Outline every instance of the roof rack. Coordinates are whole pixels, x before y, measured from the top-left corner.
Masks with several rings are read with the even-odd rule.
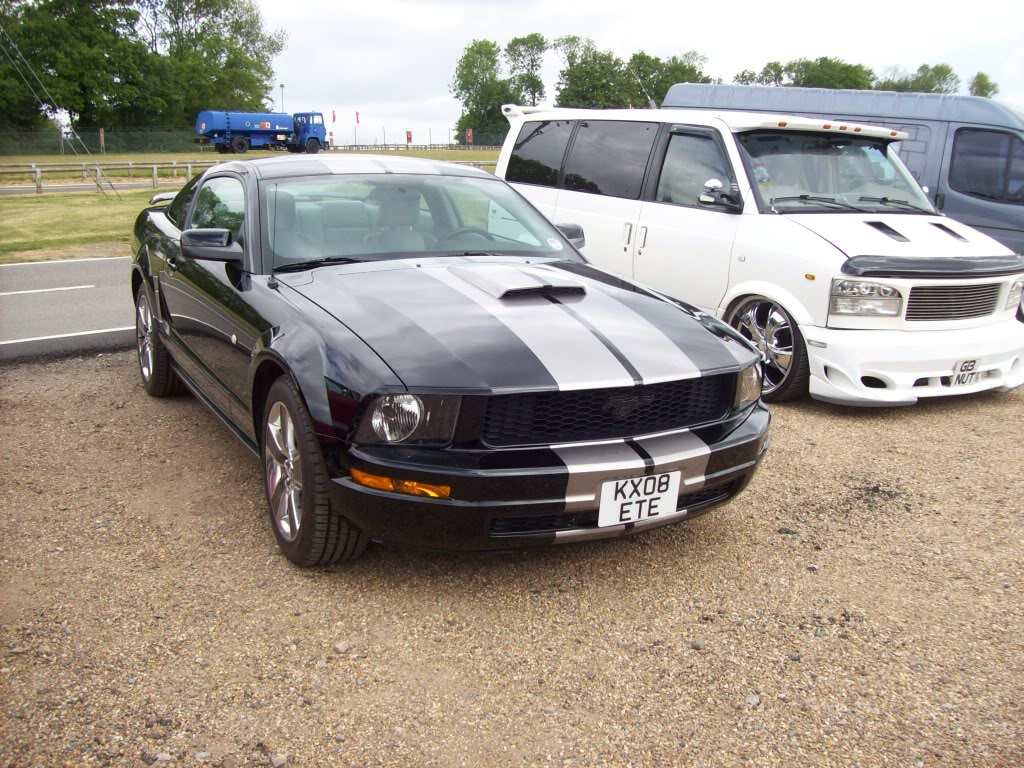
[[[524,106],[513,104],[507,104],[502,106],[502,112],[510,121],[514,118],[533,113],[551,111],[551,107],[531,106]]]

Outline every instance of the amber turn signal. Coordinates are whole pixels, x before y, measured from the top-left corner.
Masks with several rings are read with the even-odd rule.
[[[351,469],[351,477],[356,483],[379,490],[433,498],[450,498],[451,486],[422,483],[417,481],[395,479],[368,473],[355,469]]]

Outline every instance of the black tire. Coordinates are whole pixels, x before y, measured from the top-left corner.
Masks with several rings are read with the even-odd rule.
[[[323,566],[355,560],[363,554],[369,539],[352,523],[331,509],[328,491],[329,477],[311,419],[296,386],[288,376],[282,376],[273,383],[266,398],[261,427],[261,451],[263,459],[264,490],[271,524],[280,550],[291,562],[301,567]],[[273,445],[278,445],[271,431],[283,432],[272,424],[281,425],[280,412],[275,406],[283,406],[291,423],[294,446],[300,461],[300,494],[297,506],[299,513],[293,529],[291,520],[279,524],[280,501],[289,509],[287,496],[295,487],[290,463],[286,475],[291,481],[283,480],[281,472],[277,472],[278,504],[276,505],[272,489],[271,474],[277,461]]]
[[[788,369],[783,373],[770,356],[764,361],[765,387],[763,398],[768,403],[784,402],[804,397],[808,393],[809,379],[809,365],[805,342],[797,323],[783,306],[763,296],[747,296],[736,303],[728,315],[727,322],[758,347],[756,334],[752,333],[748,326],[760,324],[762,331],[768,326],[769,315],[776,311],[784,321],[777,327],[786,329],[776,338],[784,349],[787,341],[791,350],[791,359]],[[761,350],[764,354],[766,350],[762,345]]]
[[[180,394],[184,389],[183,384],[172,368],[169,354],[159,336],[152,310],[152,303],[144,284],[139,286],[136,296],[136,349],[140,375],[144,388],[148,394],[154,397],[165,397]]]
[[[215,144],[215,149],[218,154],[226,154],[229,152],[229,148],[223,144]]]
[[[231,152],[238,154],[245,154],[249,149],[249,143],[247,139],[243,137],[235,137],[231,142]]]
[[[307,140],[305,146],[305,150],[307,154],[317,154],[320,150],[320,143],[316,138],[311,138]]]

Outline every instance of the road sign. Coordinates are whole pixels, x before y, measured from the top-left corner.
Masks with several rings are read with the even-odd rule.
[[[412,142],[412,131],[407,129],[406,134],[406,140],[407,144],[411,144]]]
[[[473,145],[473,128],[467,128],[465,132],[466,141],[467,145]]]

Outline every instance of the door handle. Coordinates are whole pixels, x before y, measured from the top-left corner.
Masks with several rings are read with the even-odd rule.
[[[647,229],[646,225],[639,228],[638,236],[638,240],[637,244],[639,248],[644,248],[646,245]]]
[[[623,237],[624,245],[629,245],[631,241],[633,225],[628,222],[624,224]]]
[[[938,210],[942,210],[944,206],[945,195],[941,193],[937,193],[935,196],[935,205]]]

